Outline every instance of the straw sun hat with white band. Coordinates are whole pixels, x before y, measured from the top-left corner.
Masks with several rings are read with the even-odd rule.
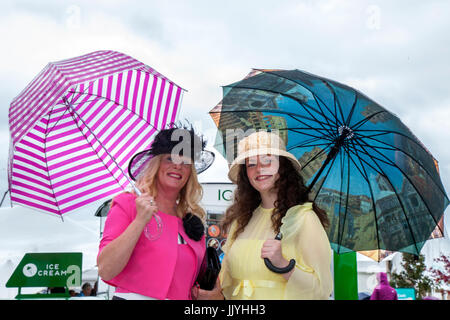
[[[229,170],[228,177],[233,183],[237,183],[237,176],[238,178],[240,164],[245,164],[245,159],[253,156],[269,154],[272,155],[276,155],[285,157],[290,160],[295,170],[300,173],[301,169],[301,165],[300,164],[294,155],[286,151],[285,143],[278,135],[272,132],[258,131],[246,137],[239,142],[238,147],[238,154],[236,158],[232,163]]]

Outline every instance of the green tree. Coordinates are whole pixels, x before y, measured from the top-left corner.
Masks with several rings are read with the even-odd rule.
[[[414,288],[416,293],[416,299],[420,299],[430,293],[434,285],[432,278],[429,277],[424,274],[427,270],[425,263],[424,264],[425,257],[421,254],[418,256],[406,253],[402,253],[402,261],[401,265],[404,270],[399,273],[392,273],[391,276],[390,286],[397,288]]]

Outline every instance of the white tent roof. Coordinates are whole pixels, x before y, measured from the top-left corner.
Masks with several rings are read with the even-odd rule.
[[[100,204],[94,204],[64,217],[64,221],[60,218],[30,209],[18,206],[14,207],[0,208],[0,299],[13,299],[17,293],[17,289],[8,289],[3,287],[21,260],[25,253],[36,252],[83,252],[82,269],[86,270],[95,266],[99,240],[99,218],[93,215]]]

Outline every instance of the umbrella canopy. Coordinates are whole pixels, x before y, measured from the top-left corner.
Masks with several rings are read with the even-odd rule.
[[[357,252],[373,260],[378,261],[387,261],[390,259],[392,259],[392,257],[395,252],[379,249],[377,250],[371,250],[363,251],[359,251]]]
[[[9,162],[9,181],[12,203],[30,207],[57,215],[65,214],[92,202],[107,198],[125,189],[131,182],[125,174],[128,161],[136,153],[149,147],[155,134],[168,124],[176,121],[183,89],[148,66],[122,53],[111,51],[98,51],[78,57],[48,64],[22,92],[12,101],[9,112],[11,143]]]
[[[323,209],[327,211],[330,224],[327,233],[333,249],[338,253],[365,250],[378,250],[401,251],[417,254],[440,220],[449,201],[439,176],[437,162],[423,145],[402,122],[399,118],[360,92],[346,85],[299,70],[253,70],[244,80],[223,87],[223,99],[210,113],[219,130],[216,147],[231,163],[236,153],[237,140],[254,129],[277,131],[287,144],[287,150],[297,157],[302,166],[302,174],[306,184],[310,188],[312,199]]]

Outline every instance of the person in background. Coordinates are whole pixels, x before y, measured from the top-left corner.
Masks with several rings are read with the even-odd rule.
[[[90,296],[92,291],[92,287],[90,283],[87,282],[82,285],[82,289],[80,293],[76,296],[82,297],[86,296]]]
[[[198,274],[206,250],[203,219],[206,214],[199,204],[202,197],[202,188],[197,179],[197,174],[207,169],[214,159],[213,154],[204,150],[205,143],[201,137],[194,133],[193,128],[175,128],[160,130],[150,148],[135,155],[130,161],[128,170],[131,178],[136,181],[136,186],[143,193],[139,195],[132,192],[126,192],[115,197],[112,202],[107,218],[97,260],[99,273],[102,280],[116,288],[113,300],[132,299],[158,299],[183,300],[191,299],[191,289]]]
[[[397,293],[395,289],[391,287],[388,281],[387,274],[384,272],[378,272],[377,275],[378,284],[374,289],[372,295],[370,296],[370,300],[398,300],[398,298]]]
[[[97,296],[98,286],[98,281],[96,281],[92,290],[90,296]]]

